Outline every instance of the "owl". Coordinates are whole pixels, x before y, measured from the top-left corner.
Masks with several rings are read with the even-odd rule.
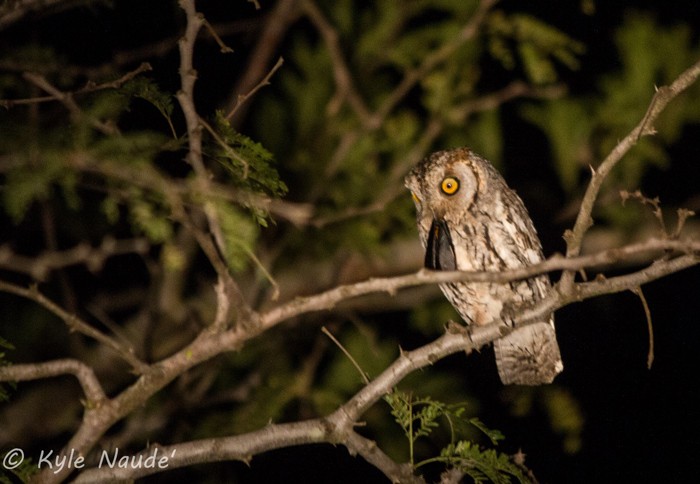
[[[417,209],[417,225],[422,244],[425,249],[425,268],[435,270],[495,271],[512,269],[535,264],[543,260],[541,244],[523,202],[488,161],[466,148],[435,152],[414,167],[405,178],[406,187],[410,190]],[[553,314],[542,321],[519,328],[494,342],[495,355],[499,376],[504,384],[537,385],[551,382],[563,367],[554,327]],[[440,284],[440,289],[468,325],[483,325],[505,316],[519,307],[530,305],[545,296],[551,286],[547,275],[507,283],[461,282]]]

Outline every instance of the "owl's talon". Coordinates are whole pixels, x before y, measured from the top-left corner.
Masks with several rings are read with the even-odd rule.
[[[463,325],[454,321],[450,320],[446,324],[446,332],[450,334],[470,334],[467,328]]]

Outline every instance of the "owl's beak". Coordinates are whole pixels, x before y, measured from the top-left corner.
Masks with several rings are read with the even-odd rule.
[[[445,220],[439,219],[434,219],[431,225],[428,237],[424,264],[426,268],[433,270],[443,270],[448,271],[457,270],[454,250],[449,229]]]

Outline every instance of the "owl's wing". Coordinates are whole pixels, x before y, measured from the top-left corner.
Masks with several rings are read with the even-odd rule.
[[[449,229],[446,222],[443,220],[434,219],[432,223],[428,236],[425,259],[425,267],[432,270],[442,270],[449,271],[456,270],[457,266],[455,254]]]

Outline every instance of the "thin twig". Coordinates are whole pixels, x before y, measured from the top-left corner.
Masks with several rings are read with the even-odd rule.
[[[243,171],[242,176],[245,180],[248,177],[249,165],[248,161],[244,158],[225,141],[219,134],[207,121],[200,117],[199,120],[200,125],[207,130],[207,131],[221,148],[225,151],[228,156],[239,161],[243,166]]]
[[[79,120],[82,118],[86,118],[92,126],[104,134],[109,135],[117,135],[119,131],[114,124],[106,123],[99,120],[91,116],[85,114],[75,101],[71,93],[64,93],[54,86],[43,76],[33,73],[28,72],[23,75],[24,78],[51,95],[52,98],[62,103],[70,113],[74,120]]]
[[[225,54],[226,53],[233,53],[234,51],[233,49],[224,43],[210,23],[204,18],[203,25],[207,30],[220,48],[220,52]]]
[[[277,53],[287,31],[300,14],[298,6],[298,0],[278,0],[265,20],[263,29],[257,37],[256,46],[251,50],[248,63],[243,73],[232,92],[234,96],[226,102],[226,106],[235,106],[238,102],[238,96],[242,93],[249,92],[269,70],[268,66]],[[249,104],[243,103],[238,107],[236,117],[231,120],[233,126],[239,126],[242,121]]]
[[[270,84],[270,80],[277,70],[283,65],[284,61],[282,57],[279,57],[276,63],[259,83],[254,86],[250,91],[245,94],[237,96],[235,104],[230,111],[225,117],[226,120],[230,120],[247,100],[249,99],[262,88]]]
[[[87,242],[81,243],[70,249],[64,250],[49,250],[32,257],[22,255],[15,252],[7,245],[0,246],[0,268],[27,274],[36,280],[42,281],[46,280],[50,272],[62,268],[74,265],[83,264],[92,272],[98,272],[104,265],[107,259],[118,255],[134,253],[143,254],[149,250],[149,244],[146,238],[116,240],[107,236],[98,247],[93,247]]]
[[[333,342],[345,355],[357,370],[366,384],[369,384],[370,380],[367,374],[361,367],[359,364],[349,352],[325,326],[321,328],[322,332],[328,336]]]
[[[474,38],[482,24],[488,12],[498,0],[481,0],[473,15],[452,40],[426,56],[418,67],[412,70],[408,71],[400,83],[387,97],[374,115],[378,118],[378,123],[381,124],[386,117],[410,91],[415,85],[437,66],[448,60],[453,53],[460,47],[470,40]]]
[[[53,301],[42,294],[35,285],[27,288],[5,281],[0,281],[0,292],[4,292],[16,295],[33,301],[61,319],[68,327],[72,331],[76,331],[97,341],[112,349],[124,360],[130,364],[137,373],[143,373],[148,366],[134,355],[134,348],[126,347],[111,337],[99,331],[77,316],[69,313]]]
[[[650,309],[647,301],[640,286],[632,289],[633,293],[638,296],[642,304],[645,314],[647,325],[649,344],[647,358],[647,368],[651,369],[654,359],[654,336],[652,319]]]
[[[361,96],[355,87],[355,83],[345,60],[339,40],[339,34],[326,18],[313,0],[302,0],[302,7],[305,13],[320,33],[326,45],[331,59],[337,92],[335,96],[339,101],[334,102],[338,106],[346,100],[359,119],[361,124],[368,130],[376,129],[380,120],[374,118]]]
[[[46,96],[16,99],[4,99],[0,100],[0,106],[9,109],[17,105],[28,105],[57,101],[57,95],[68,97],[73,97],[79,95],[86,94],[108,89],[117,89],[127,82],[143,72],[152,71],[151,65],[147,63],[142,63],[139,67],[125,74],[118,79],[97,84],[93,82],[89,82],[85,87],[77,90],[65,92],[54,92],[51,96]],[[25,73],[24,75],[34,76],[38,79],[43,79],[43,77],[35,73]]]

